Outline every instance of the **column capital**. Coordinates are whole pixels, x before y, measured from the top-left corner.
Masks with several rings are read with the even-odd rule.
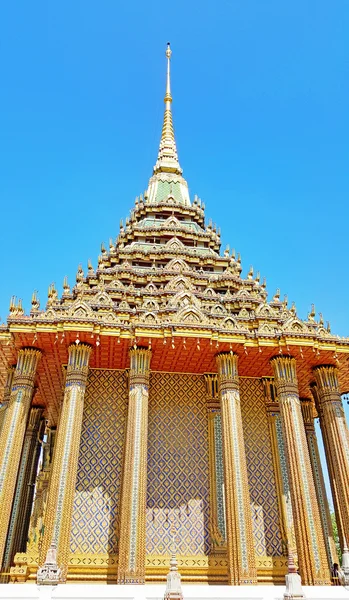
[[[279,413],[280,409],[277,394],[274,378],[272,377],[262,377],[261,380],[263,385],[264,391],[264,398],[266,410],[268,414]]]
[[[314,421],[314,410],[315,408],[313,399],[308,398],[300,398],[300,401],[303,419],[306,432],[315,432]]]
[[[69,353],[65,386],[69,387],[73,385],[86,385],[89,367],[89,360],[92,348],[89,344],[83,343],[78,344],[72,343],[68,349]]]
[[[313,371],[316,381],[318,398],[320,402],[332,399],[337,400],[340,393],[339,385],[338,380],[338,368],[333,365],[320,365],[313,368]]]
[[[218,369],[219,379],[219,383],[221,391],[228,388],[231,389],[238,389],[239,385],[238,368],[238,355],[231,351],[229,352],[223,352],[216,355],[216,361]]]
[[[298,395],[298,385],[296,369],[296,362],[295,358],[289,356],[279,355],[281,356],[276,356],[271,359],[271,363],[273,368],[275,380],[277,387],[279,395],[283,393],[294,393]]]
[[[17,365],[12,365],[7,368],[6,381],[4,389],[3,404],[7,404],[9,401],[11,393],[13,378],[15,372],[16,366]]]
[[[130,356],[130,388],[137,384],[144,385],[148,386],[149,378],[150,364],[152,352],[150,349],[142,347],[138,347],[136,348],[132,348],[129,350]]]
[[[209,412],[213,412],[220,409],[219,390],[219,381],[217,373],[205,373],[204,376],[207,398],[207,408]]]
[[[13,386],[14,384],[16,388],[24,386],[29,386],[31,387],[36,374],[37,366],[43,352],[40,349],[32,347],[25,347],[18,350],[17,362],[15,371],[15,375],[12,380]]]

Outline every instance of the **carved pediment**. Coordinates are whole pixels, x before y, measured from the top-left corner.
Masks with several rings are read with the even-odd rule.
[[[183,323],[200,324],[206,321],[206,320],[202,312],[195,307],[191,306],[183,309],[175,316],[173,320],[177,322]]]
[[[192,290],[193,286],[189,280],[185,277],[181,276],[177,276],[170,280],[166,286],[165,285],[165,290],[173,290],[177,291],[188,290]]]
[[[262,323],[261,322],[258,329],[258,333],[273,334],[275,334],[276,328],[273,324],[266,322]]]
[[[120,302],[119,306],[119,310],[129,310],[130,308],[130,307],[127,301],[126,300],[122,300],[124,301]]]
[[[185,248],[184,244],[177,238],[176,237],[172,238],[167,242],[165,246],[166,250],[177,251],[181,251]]]
[[[70,307],[68,311],[68,316],[72,318],[88,318],[95,317],[95,314],[90,306],[85,302],[80,300],[76,300]]]
[[[178,220],[175,216],[171,216],[165,221],[164,222],[164,226],[170,228],[176,228],[180,226],[180,222]]]
[[[109,312],[99,315],[99,317],[103,322],[110,323],[115,323],[119,321],[115,313],[111,311],[109,311]]]
[[[305,323],[296,317],[294,317],[287,320],[282,327],[282,330],[285,331],[296,333],[303,333],[307,334],[309,332],[308,328]]]
[[[115,279],[108,283],[108,288],[123,290],[125,289],[125,287],[123,283],[119,280],[117,279]]]
[[[239,313],[238,316],[244,318],[249,318],[250,315],[249,314],[248,310],[246,308],[242,308]]]
[[[157,291],[157,287],[151,282],[143,289],[147,292],[151,294],[156,292]]]
[[[143,309],[147,309],[149,311],[158,310],[159,308],[158,302],[153,299],[147,299],[143,301],[142,307]]]
[[[150,324],[154,324],[154,325],[159,323],[159,319],[158,318],[155,314],[151,312],[146,312],[148,313],[143,314],[140,319],[141,322]]]
[[[217,297],[217,293],[212,289],[214,288],[209,287],[205,289],[203,293],[205,297],[213,297],[211,298]]]
[[[212,315],[221,316],[219,315],[223,316],[227,312],[225,308],[220,304],[215,304],[211,309],[211,313]]]
[[[250,299],[251,296],[249,292],[245,289],[241,289],[236,293],[236,297],[240,299]]]
[[[166,265],[166,269],[174,271],[182,271],[189,270],[188,264],[182,259],[173,259]]]
[[[113,301],[107,293],[102,291],[98,293],[97,293],[93,299],[93,303],[103,306],[113,307],[114,306],[114,302]]]
[[[181,291],[172,298],[170,300],[168,304],[170,308],[176,307],[181,308],[187,306],[195,306],[200,307],[200,301],[191,292],[187,291]]]
[[[223,321],[222,326],[227,329],[239,329],[240,327],[240,326],[232,317],[228,317]]]
[[[273,318],[277,318],[277,316],[275,310],[267,304],[260,304],[257,308],[255,312],[256,316],[259,317]]]

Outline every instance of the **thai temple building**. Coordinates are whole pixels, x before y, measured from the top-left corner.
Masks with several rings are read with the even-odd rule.
[[[136,199],[133,209],[108,248],[102,244],[98,263],[79,267],[73,288],[65,278],[61,296],[51,284],[45,308],[34,292],[29,315],[13,297],[7,322],[0,326],[0,559],[2,583],[89,583],[136,584],[165,582],[171,561],[184,583],[226,585],[284,585],[290,558],[305,586],[331,585],[331,566],[338,560],[313,419],[320,421],[341,548],[349,541],[349,436],[341,396],[349,390],[349,339],[334,335],[312,308],[306,320],[298,318],[295,306],[280,298],[280,291],[268,300],[266,284],[251,268],[244,276],[239,253],[221,250],[220,230],[205,216],[205,206],[197,196],[191,197],[179,162],[173,126],[170,75],[171,50],[168,45],[164,120],[157,159],[146,191]]]

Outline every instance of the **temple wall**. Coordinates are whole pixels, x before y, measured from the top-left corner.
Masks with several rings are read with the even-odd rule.
[[[108,370],[90,369],[85,398],[78,468],[78,472],[74,503],[70,548],[72,553],[92,554],[101,553],[117,553],[117,527],[124,439],[126,426],[128,397],[127,376],[125,372]]]
[[[150,380],[148,440],[147,524],[146,529],[146,548],[148,554],[170,554],[172,538],[171,526],[175,528],[176,553],[183,555],[207,554],[209,550],[209,536],[208,532],[209,510],[208,425],[204,378],[199,375],[160,373],[151,373]]]
[[[240,378],[239,382],[240,388],[242,417],[251,502],[251,507],[255,550],[257,556],[278,556],[282,555],[281,537],[276,485],[268,424],[265,407],[262,383],[260,379],[250,378]]]
[[[197,375],[166,373],[151,373],[149,402],[147,497],[146,550],[148,555],[165,555],[170,553],[173,539],[173,525],[177,553],[181,555],[201,555],[209,553],[209,476],[208,449],[208,418],[204,377]],[[70,547],[73,554],[117,554],[118,515],[124,440],[127,418],[128,389],[126,372],[90,369],[85,399]],[[262,383],[259,379],[240,378],[241,405],[251,499],[251,507],[256,556],[278,556],[282,554],[277,495],[268,425],[264,402]],[[224,510],[222,505],[220,529],[224,530]],[[221,450],[219,446],[217,458],[222,473]]]

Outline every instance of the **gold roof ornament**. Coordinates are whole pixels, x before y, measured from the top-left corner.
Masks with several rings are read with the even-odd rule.
[[[166,89],[164,100],[165,105],[164,118],[161,137],[158,158],[157,162],[154,168],[154,174],[160,172],[166,172],[182,174],[182,170],[179,164],[174,133],[172,114],[172,101],[170,75],[170,61],[172,53],[169,42],[168,41],[166,50],[167,66]]]
[[[189,206],[190,202],[187,182],[182,176],[182,170],[179,163],[174,131],[172,113],[172,101],[170,71],[170,62],[172,51],[168,41],[166,51],[167,67],[166,84],[166,88],[164,100],[165,106],[163,123],[161,136],[157,160],[153,170],[153,175],[150,180],[148,189],[145,195],[147,202],[152,203],[157,203],[165,200],[169,198],[175,203],[182,204]]]

